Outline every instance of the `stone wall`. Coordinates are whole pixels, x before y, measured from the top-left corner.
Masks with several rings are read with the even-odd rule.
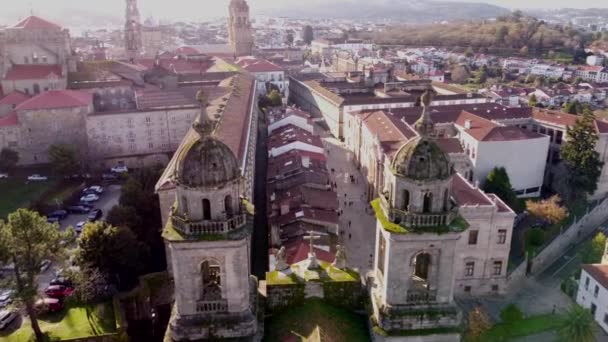
[[[361,309],[363,306],[363,302],[365,294],[362,287],[361,282],[343,281],[345,282],[333,281],[318,282],[316,281],[308,281],[310,282],[287,284],[266,284],[266,291],[267,297],[266,299],[267,309],[271,312],[290,306],[302,304],[308,298],[318,298],[323,299],[328,303],[335,306],[350,309]]]
[[[267,285],[267,295],[266,302],[268,311],[272,312],[272,311],[284,308],[289,306],[301,304],[305,299],[305,284],[287,284],[285,285]]]

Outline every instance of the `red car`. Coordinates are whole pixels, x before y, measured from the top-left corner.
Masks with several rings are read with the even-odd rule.
[[[51,285],[45,289],[45,293],[48,297],[53,298],[63,298],[68,297],[73,293],[73,289],[72,288],[61,285]]]
[[[58,312],[64,309],[63,301],[59,299],[55,298],[45,298],[43,299],[39,299],[35,304],[35,308],[39,314],[48,313]]]

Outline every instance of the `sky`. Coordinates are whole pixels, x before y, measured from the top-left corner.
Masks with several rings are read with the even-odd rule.
[[[67,8],[74,10],[81,10],[83,14],[94,13],[105,15],[123,16],[124,10],[124,0],[0,0],[0,7],[5,14],[1,17],[22,18],[29,14],[31,9],[38,15],[60,20],[62,11]],[[229,0],[139,0],[140,10],[144,18],[151,16],[158,18],[193,20],[207,19],[226,15]],[[467,0],[473,2],[484,2],[510,8],[551,8],[574,7],[580,8],[599,7],[608,8],[608,0],[533,0]],[[270,7],[279,6],[287,6],[291,3],[302,3],[301,0],[248,0],[254,14]],[[320,5],[332,0],[302,0],[311,6]],[[442,0],[446,1],[468,1],[466,0]],[[361,1],[377,1],[375,0],[357,0]]]

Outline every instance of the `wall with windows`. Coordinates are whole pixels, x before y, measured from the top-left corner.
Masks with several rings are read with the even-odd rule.
[[[593,277],[584,269],[583,269],[581,273],[576,301],[580,305],[585,308],[590,309],[596,321],[604,331],[608,331],[608,308],[605,303],[608,303],[608,290]],[[599,267],[608,267],[603,265]]]
[[[3,91],[7,94],[14,91],[20,91],[26,94],[31,95],[38,94],[50,90],[64,90],[67,86],[67,79],[58,75],[52,75],[47,78],[42,79],[20,80],[1,80]]]

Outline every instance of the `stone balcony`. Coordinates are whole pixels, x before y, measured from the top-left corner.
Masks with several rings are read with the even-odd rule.
[[[227,300],[221,299],[222,300],[210,301],[198,301],[196,304],[196,312],[200,314],[213,313],[228,312],[228,307]]]
[[[224,220],[219,220],[215,221],[209,220],[192,221],[187,218],[182,217],[174,213],[171,217],[171,221],[174,228],[178,231],[184,234],[189,235],[218,234],[226,234],[242,227],[247,222],[247,218],[246,214],[235,215]]]
[[[419,290],[408,290],[406,300],[408,304],[416,305],[421,304],[426,304],[434,302],[437,300],[437,290]]]
[[[437,227],[444,226],[448,226],[457,215],[457,213],[453,211],[442,213],[411,213],[407,211],[393,208],[392,209],[384,196],[380,196],[381,200],[382,209],[385,213],[386,217],[392,222],[401,225],[405,227],[414,228]]]

